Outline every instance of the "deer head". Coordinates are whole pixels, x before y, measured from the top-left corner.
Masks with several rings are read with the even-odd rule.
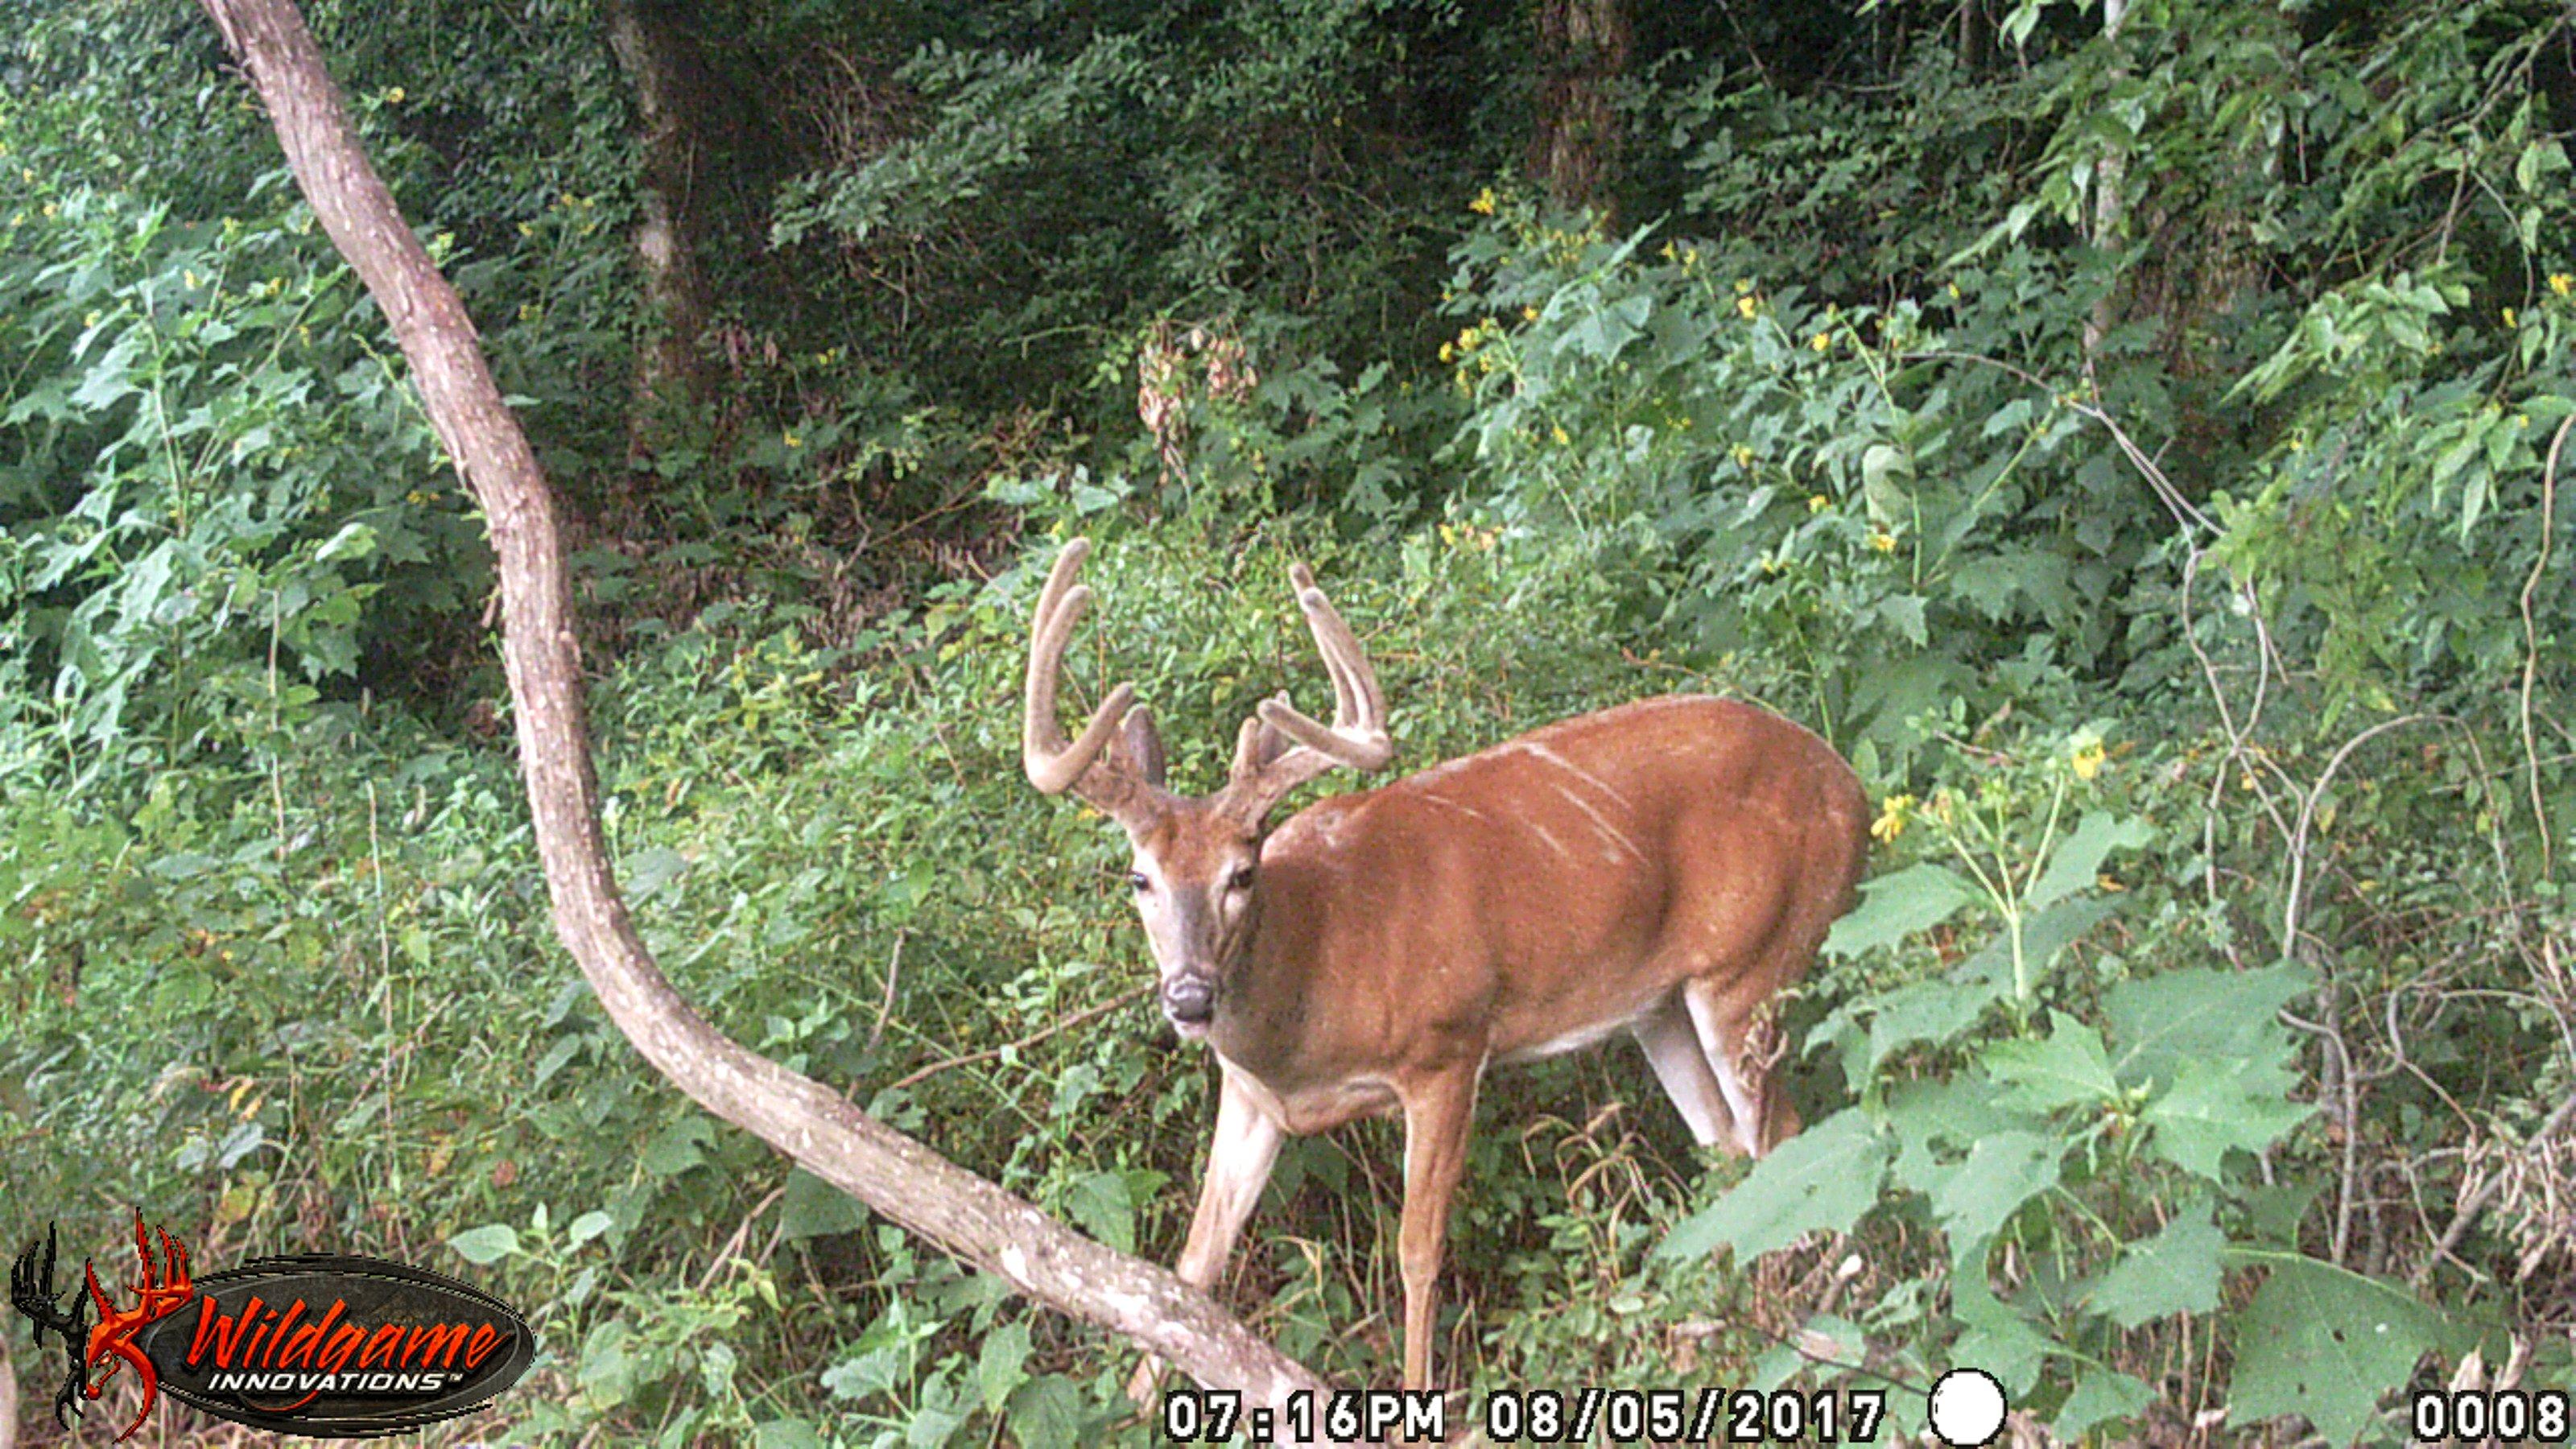
[[[1204,1037],[1259,917],[1259,866],[1269,813],[1290,790],[1338,766],[1366,772],[1383,767],[1393,755],[1376,677],[1355,637],[1302,563],[1291,568],[1291,583],[1334,685],[1334,724],[1325,727],[1292,707],[1285,692],[1261,702],[1241,727],[1227,784],[1212,795],[1189,798],[1166,789],[1165,751],[1148,707],[1135,702],[1133,686],[1122,682],[1100,701],[1080,735],[1068,744],[1055,717],[1062,654],[1092,592],[1075,581],[1090,544],[1079,538],[1068,543],[1055,562],[1034,612],[1024,699],[1023,750],[1027,778],[1043,793],[1073,793],[1122,826],[1134,849],[1129,881],[1160,974],[1159,1003],[1180,1035]]]

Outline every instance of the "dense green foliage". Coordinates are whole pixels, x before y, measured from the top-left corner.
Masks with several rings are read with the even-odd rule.
[[[1754,1168],[1699,1153],[1626,1048],[1497,1076],[1482,1105],[1437,1358],[1453,1385],[1883,1385],[1907,1425],[1940,1367],[1980,1362],[2064,1438],[2398,1442],[2403,1388],[2529,1351],[2529,1384],[2567,1383],[2576,1308],[2576,952],[2570,468],[2550,455],[2576,413],[2576,37],[2561,5],[2133,2],[2116,36],[2089,5],[1635,7],[1617,193],[1571,210],[1522,177],[1546,65],[1525,8],[1327,0],[850,7],[727,0],[688,23],[702,387],[639,391],[637,355],[660,335],[634,245],[651,148],[601,0],[370,6],[309,6],[379,164],[456,282],[573,518],[610,839],[659,960],[727,1030],[1116,1246],[1168,1257],[1188,1218],[1213,1073],[1128,992],[1146,976],[1109,826],[1025,788],[1014,740],[1026,607],[1060,537],[1099,539],[1076,690],[1137,678],[1198,786],[1259,696],[1323,688],[1284,581],[1307,558],[1370,643],[1414,767],[1580,710],[1669,689],[1741,692],[1820,729],[1881,803],[1874,877],[1790,1012],[1805,1133]],[[535,1442],[1050,1443],[1152,1437],[1117,1397],[1126,1351],[1003,1295],[699,1113],[641,1067],[551,939],[489,638],[487,555],[382,325],[297,198],[258,113],[191,8],[42,0],[0,60],[0,660],[0,1242],[114,1243],[134,1203],[216,1266],[260,1251],[373,1250],[478,1275],[531,1309],[545,1349],[500,1416]],[[1257,1328],[1332,1377],[1391,1378],[1395,1134],[1378,1127],[1290,1145],[1229,1291]]]

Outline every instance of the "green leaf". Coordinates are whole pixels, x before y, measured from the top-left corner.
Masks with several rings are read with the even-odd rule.
[[[2109,1420],[2133,1417],[2155,1401],[2156,1395],[2146,1383],[2128,1374],[2106,1368],[2097,1367],[2085,1369],[2050,1427],[2058,1438],[2072,1442],[2089,1430]]]
[[[1928,645],[1928,633],[1925,618],[1926,601],[1922,596],[1909,594],[1894,594],[1881,599],[1875,608],[1879,616],[1893,626],[1916,648]]]
[[[998,1413],[1016,1390],[1030,1378],[1025,1367],[1031,1348],[1030,1331],[1026,1320],[1008,1323],[987,1335],[978,1355],[977,1380],[987,1413]]]
[[[2133,817],[2117,818],[2107,812],[2092,811],[2054,848],[2045,867],[2025,894],[2022,903],[2025,911],[2038,911],[2080,889],[2094,886],[2104,860],[2113,849],[2142,847],[2152,841],[2155,831],[2146,821]]]
[[[713,1138],[712,1128],[704,1118],[690,1117],[673,1121],[656,1134],[643,1148],[637,1160],[648,1175],[658,1178],[675,1177],[705,1162],[703,1147]]]
[[[2267,1042],[2287,1042],[2275,1016],[2281,1007],[2314,987],[2305,969],[2288,963],[2247,973],[2196,967],[2116,984],[2105,996],[2104,1015],[2118,1048],[2112,1062],[2123,1085],[2172,1081],[2179,1065],[2192,1060],[2245,1061],[2261,1052]]]
[[[1955,1363],[1977,1365],[1992,1374],[2002,1384],[2009,1399],[2023,1399],[2037,1383],[2045,1355],[2058,1346],[2010,1306],[1995,1297],[1982,1271],[1962,1274],[1954,1281],[1954,1311],[1964,1328],[1951,1347],[1950,1358]]]
[[[2256,1080],[2238,1064],[2220,1059],[2193,1059],[2177,1068],[2172,1088],[2147,1106],[2141,1119],[2154,1130],[2149,1146],[2159,1156],[2199,1175],[2219,1182],[2225,1152],[2231,1148],[2258,1151],[2311,1114],[2314,1106],[2286,1101],[2269,1083]]]
[[[615,1223],[610,1213],[594,1209],[580,1214],[566,1228],[568,1246],[577,1248],[607,1232]]]
[[[1103,1243],[1125,1253],[1134,1253],[1134,1205],[1127,1179],[1120,1173],[1101,1171],[1076,1180],[1064,1202],[1067,1214]]]
[[[781,1200],[779,1231],[786,1240],[795,1241],[860,1230],[868,1219],[867,1210],[849,1194],[801,1168],[791,1169]]]
[[[755,1425],[752,1441],[756,1449],[822,1449],[826,1442],[810,1421],[795,1416],[761,1421]]]
[[[503,1257],[520,1252],[520,1245],[514,1228],[507,1224],[493,1223],[462,1231],[448,1240],[448,1246],[469,1262],[478,1266],[487,1266]]]
[[[1963,1155],[1980,1140],[2012,1130],[2044,1129],[2046,1122],[1999,1105],[2000,1089],[1992,1082],[1971,1072],[1943,1081],[1913,1081],[1900,1084],[1889,1093],[1886,1117],[1899,1142],[1891,1172],[1896,1185],[1928,1195],[1946,1183],[1959,1164],[1944,1160],[1943,1148]]]
[[[2237,1362],[2231,1388],[2230,1425],[2246,1425],[2289,1414],[2303,1415],[2333,1444],[2350,1444],[2373,1422],[2381,1395],[2405,1384],[2424,1353],[2440,1346],[2445,1336],[2443,1319],[2397,1287],[2302,1256],[2279,1263],[2236,1323]]]
[[[686,870],[688,861],[679,851],[665,847],[653,847],[632,853],[623,861],[628,900],[640,903],[651,899],[662,892]]]
[[[1903,1047],[1919,1042],[1948,1043],[1975,1024],[1992,1004],[2010,993],[2009,979],[1983,975],[1968,979],[1955,972],[1945,977],[1913,983],[1886,994],[1875,1003],[1864,1042],[1857,1053],[1846,1051],[1845,1071],[1855,1084],[1864,1083],[1876,1075],[1878,1066]]]
[[[1978,1140],[1968,1157],[1931,1194],[1933,1211],[1952,1240],[1954,1258],[1964,1260],[1974,1257],[2024,1203],[2057,1183],[2066,1141],[2061,1137],[2016,1129]]]
[[[1844,958],[1898,942],[1945,919],[1978,897],[1975,891],[1955,873],[1940,865],[1921,863],[1866,883],[1862,888],[1863,904],[1835,923],[1823,948],[1828,955]]]
[[[2091,1287],[2091,1304],[2124,1328],[2136,1329],[2148,1321],[2181,1313],[2206,1313],[2217,1308],[2221,1275],[2220,1252],[2226,1237],[2213,1221],[2210,1205],[2204,1198],[2179,1213],[2156,1236],[2126,1244],[2115,1264]]]
[[[1085,1397],[1072,1381],[1060,1375],[1047,1375],[1030,1380],[1011,1395],[1007,1416],[1016,1441],[1024,1445],[1077,1444],[1085,1423]]]
[[[2071,1105],[2115,1099],[2121,1094],[2098,1030],[2052,1008],[2052,1032],[2045,1039],[2004,1041],[1986,1049],[1982,1061],[1995,1078],[2012,1086],[2005,1099],[2013,1105],[2044,1112]]]
[[[1784,1246],[1811,1230],[1846,1231],[1876,1202],[1889,1158],[1889,1144],[1858,1109],[1846,1109],[1792,1138],[1758,1162],[1748,1176],[1713,1205],[1680,1223],[1657,1251],[1661,1257],[1703,1256],[1722,1244],[1733,1248],[1739,1263]]]

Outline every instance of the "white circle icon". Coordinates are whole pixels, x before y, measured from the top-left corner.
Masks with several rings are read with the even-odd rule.
[[[1933,1434],[1951,1449],[1971,1449],[1993,1443],[2004,1426],[2008,1403],[2002,1386],[1993,1375],[1976,1368],[1955,1368],[1941,1375],[1929,1394],[1929,1420]]]

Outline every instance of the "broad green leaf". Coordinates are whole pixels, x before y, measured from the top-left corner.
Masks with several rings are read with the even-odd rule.
[[[1009,1323],[987,1334],[978,1355],[977,1381],[986,1411],[991,1414],[1001,1411],[1008,1399],[1029,1377],[1025,1366],[1031,1349],[1030,1329],[1025,1319]]]
[[[2024,895],[2022,904],[2025,911],[2038,911],[2080,889],[2094,885],[2106,856],[2114,849],[2143,847],[2153,839],[2155,829],[2145,821],[2134,817],[2115,817],[2104,811],[2089,812],[2078,826],[2056,845],[2040,875]]]
[[[2094,1027],[2052,1008],[2052,1031],[2045,1039],[2004,1041],[1986,1049],[1982,1061],[1995,1078],[2011,1085],[2005,1099],[2014,1105],[2044,1112],[2071,1105],[2114,1099],[2120,1094],[2100,1034]]]
[[[2295,1258],[2279,1263],[2236,1323],[2237,1361],[2231,1388],[2230,1426],[2242,1426],[2289,1414],[2304,1415],[2332,1444],[2350,1444],[2373,1422],[2381,1395],[2404,1386],[2423,1353],[2440,1346],[2446,1335],[2442,1318],[2397,1287],[2313,1259]]]
[[[760,1421],[754,1426],[752,1442],[756,1449],[822,1449],[826,1442],[811,1421],[797,1416]]]
[[[2154,1402],[2157,1395],[2146,1383],[2128,1374],[2106,1368],[2092,1367],[2083,1371],[2050,1428],[2059,1439],[2075,1441],[2092,1428],[2110,1420],[2134,1416]]]
[[[2066,1142],[2062,1137],[2016,1129],[1978,1140],[1966,1159],[1931,1194],[1933,1211],[1952,1241],[1954,1260],[1972,1259],[2024,1203],[2057,1183]]]
[[[1134,1251],[1133,1227],[1134,1205],[1127,1179],[1120,1173],[1103,1171],[1089,1174],[1074,1183],[1065,1201],[1065,1212],[1102,1243],[1128,1254]]]
[[[1928,1195],[1947,1181],[1959,1164],[1944,1160],[1943,1149],[1963,1155],[1980,1140],[2014,1130],[2036,1130],[2047,1126],[2044,1120],[2002,1107],[1997,1085],[1975,1074],[1962,1074],[1945,1081],[1916,1081],[1900,1084],[1889,1093],[1886,1117],[1899,1142],[1891,1171],[1897,1186]]]
[[[2287,1041],[2275,1018],[2279,1008],[2314,987],[2304,967],[2286,964],[2249,972],[2194,968],[2118,983],[2106,994],[2104,1012],[2115,1045],[2113,1065],[2123,1085],[2172,1081],[2179,1065],[2192,1060],[2244,1061],[2259,1055],[2278,1058],[2263,1047]]]
[[[687,869],[688,861],[679,851],[665,847],[653,847],[634,852],[625,858],[623,871],[629,900],[638,903],[649,900],[664,891]]]
[[[1953,1362],[1978,1366],[1992,1374],[2003,1386],[2009,1399],[2023,1399],[2037,1383],[2044,1358],[2057,1345],[2010,1306],[1994,1296],[1981,1270],[1961,1273],[1954,1282],[1953,1311],[1964,1326],[1949,1352]]]
[[[1835,923],[1823,948],[1828,955],[1845,958],[1898,942],[1944,920],[1978,897],[1973,888],[1948,868],[1928,863],[1921,863],[1863,884],[1863,904]]]
[[[1989,1007],[2009,992],[2009,980],[1999,983],[1990,978],[1963,981],[1954,975],[1913,983],[1885,995],[1870,1020],[1856,1073],[1851,1055],[1846,1054],[1846,1070],[1857,1084],[1873,1078],[1880,1064],[1903,1047],[1918,1042],[1947,1043],[1975,1024]]]
[[[2199,1200],[2174,1217],[2156,1236],[2126,1244],[2115,1264],[2095,1282],[2091,1292],[2092,1305],[2125,1328],[2136,1328],[2151,1320],[2181,1313],[2205,1313],[2217,1308],[2221,1274],[2220,1253],[2226,1238],[2214,1222],[2208,1201]]]
[[[1742,1262],[1786,1245],[1812,1230],[1847,1231],[1877,1199],[1889,1157],[1889,1143],[1858,1109],[1846,1109],[1790,1139],[1758,1162],[1747,1177],[1713,1205],[1678,1224],[1657,1252],[1664,1257],[1698,1257],[1726,1244]]]
[[[1075,1444],[1079,1439],[1086,1417],[1086,1398],[1073,1382],[1063,1376],[1050,1374],[1033,1379],[1012,1393],[1007,1416],[1017,1442],[1024,1445]]]
[[[675,1177],[705,1162],[704,1147],[713,1140],[713,1130],[706,1118],[690,1117],[671,1122],[645,1144],[637,1160],[649,1176],[660,1178]]]
[[[508,1224],[493,1223],[462,1231],[448,1239],[448,1245],[471,1264],[486,1266],[520,1250],[515,1229]]]
[[[2256,1080],[2236,1064],[2223,1060],[2193,1059],[2178,1068],[2171,1088],[2147,1105],[2141,1120],[2154,1130],[2148,1146],[2161,1157],[2199,1175],[2219,1182],[2225,1153],[2232,1147],[2257,1152],[2312,1113],[2313,1105],[2286,1101],[2268,1082]]]
[[[858,1230],[866,1224],[868,1211],[849,1194],[801,1168],[791,1169],[781,1200],[779,1230],[786,1239],[794,1241]]]

